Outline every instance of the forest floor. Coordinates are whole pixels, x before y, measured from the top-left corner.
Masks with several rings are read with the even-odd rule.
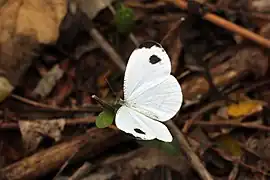
[[[125,180],[146,179],[164,180],[175,179],[233,180],[250,179],[270,179],[270,138],[270,106],[269,52],[270,44],[270,0],[200,0],[145,0],[141,1],[131,0],[68,0],[2,0],[0,8],[0,180],[30,179],[104,180],[121,179]],[[132,52],[148,39],[161,44],[171,60],[171,73],[178,81],[181,87],[181,94],[178,98],[183,99],[181,108],[173,118],[165,123],[173,136],[173,142],[165,142],[158,140],[142,140],[120,130],[114,121],[119,98],[123,99],[123,87],[126,65]],[[145,65],[145,68],[132,64],[129,70],[131,75],[125,82],[135,83],[128,79],[140,79],[142,71],[150,76],[154,70]],[[153,101],[163,101],[166,97],[157,95],[155,90],[148,91]],[[126,128],[135,128],[132,123],[126,122]],[[108,111],[112,106],[115,111]],[[167,95],[175,100],[172,94]],[[140,58],[146,57],[142,53]]]

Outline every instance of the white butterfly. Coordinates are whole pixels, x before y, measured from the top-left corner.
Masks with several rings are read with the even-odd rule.
[[[176,78],[170,74],[171,72],[171,63],[167,54],[160,44],[153,42],[145,42],[138,48],[134,50],[129,59],[126,69],[124,79],[124,99],[121,104],[123,105],[117,111],[115,119],[116,126],[121,130],[134,136],[146,140],[152,140],[156,138],[162,141],[171,142],[173,138],[169,130],[162,122],[169,120],[178,112],[181,106],[183,98],[181,88]]]

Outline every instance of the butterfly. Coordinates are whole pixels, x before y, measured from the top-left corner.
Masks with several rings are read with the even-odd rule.
[[[178,112],[181,106],[183,99],[182,91],[180,85],[175,77],[171,73],[171,63],[169,57],[161,45],[152,41],[148,41],[143,43],[136,49],[132,53],[128,61],[124,77],[124,99],[120,101],[121,107],[117,110],[115,118],[115,125],[121,130],[143,140],[150,140],[157,139],[166,142],[170,142],[174,139],[167,127],[162,122],[169,120]]]

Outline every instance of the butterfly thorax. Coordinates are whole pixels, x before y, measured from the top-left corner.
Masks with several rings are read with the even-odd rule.
[[[117,104],[121,105],[121,106],[126,104],[126,103],[123,99],[119,98],[121,99],[117,100]]]
[[[154,120],[158,120],[159,119],[157,115],[146,109],[141,106],[139,107],[138,108],[137,104],[133,103],[129,103],[128,101],[122,100],[122,104],[123,102],[122,106],[125,106],[134,110],[134,111],[138,111],[137,112],[146,116]]]

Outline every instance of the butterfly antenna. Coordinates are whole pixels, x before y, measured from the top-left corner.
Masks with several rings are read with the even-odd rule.
[[[95,95],[92,95],[92,98],[96,100],[100,105],[109,110],[114,111],[115,111],[114,107],[113,107],[108,103],[104,101]]]
[[[117,95],[115,91],[113,89],[107,78],[105,76],[105,80],[113,94],[114,97],[117,97]]]

